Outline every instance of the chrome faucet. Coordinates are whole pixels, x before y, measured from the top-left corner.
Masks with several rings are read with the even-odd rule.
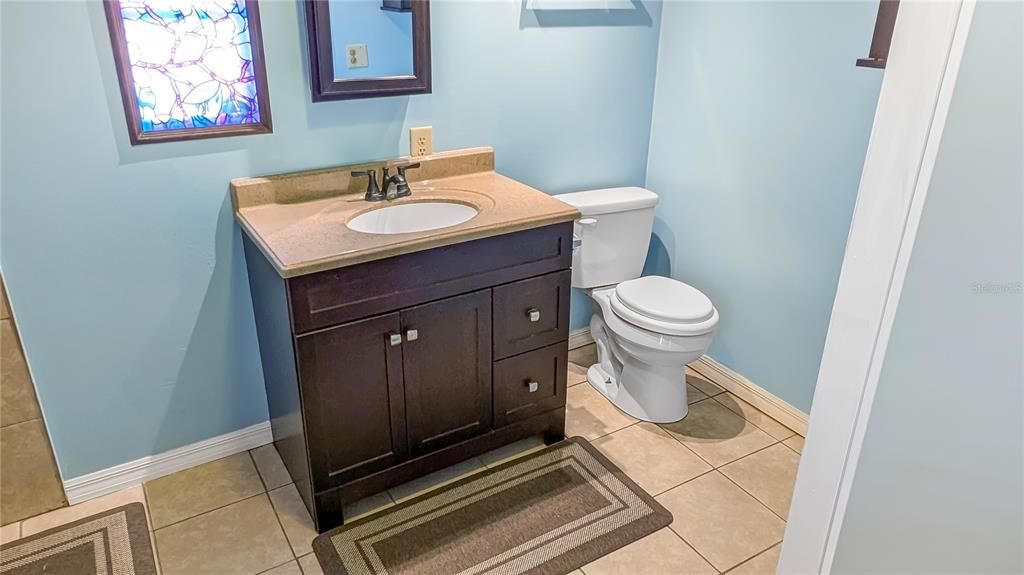
[[[383,190],[378,186],[375,168],[363,171],[351,171],[352,177],[364,176],[368,177],[367,188],[364,198],[367,201],[393,200],[411,195],[411,190],[405,175],[406,170],[418,168],[420,163],[412,163],[395,166],[398,172],[394,175],[389,175],[389,166],[382,167],[382,178]]]

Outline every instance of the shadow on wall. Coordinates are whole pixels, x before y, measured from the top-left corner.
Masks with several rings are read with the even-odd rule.
[[[672,277],[672,263],[673,255],[669,251],[669,246],[676,246],[675,237],[671,230],[662,219],[656,217],[646,260],[641,275],[643,276],[654,275]]]
[[[521,6],[520,29],[555,27],[592,27],[615,26],[652,26],[653,20],[651,16],[640,0],[631,0],[632,8],[611,10],[605,9],[539,9],[535,10],[528,7],[529,0],[521,0]]]
[[[692,276],[692,270],[684,269],[673,269],[673,263],[676,259],[675,250],[677,243],[676,236],[666,222],[656,215],[646,261],[641,276],[655,275],[674,278],[693,286],[697,283]],[[713,294],[705,286],[702,290],[710,298],[718,311],[723,316],[721,321],[726,321],[729,316],[727,307],[728,302],[717,301]],[[735,360],[730,346],[719,342],[715,358],[720,361],[729,362]]]
[[[152,453],[159,453],[186,443],[223,433],[221,422],[229,422],[227,427],[240,429],[267,419],[267,407],[262,391],[262,366],[253,350],[258,349],[246,268],[239,228],[234,225],[232,204],[225,194],[217,220],[213,253],[218,255],[211,267],[199,309],[188,313],[196,319],[180,359],[175,381],[171,384],[160,408],[164,416],[153,438]],[[180,334],[173,333],[175,322],[160,322],[171,330],[161,335],[159,330],[149,336],[155,346],[174,345],[181,341]],[[182,300],[164,309],[166,314],[180,314],[194,305],[191,290],[182,291]],[[158,354],[145,354],[136,365],[137,373],[128,380],[143,381],[152,377],[147,360]],[[198,402],[218,405],[219,422],[210,422],[210,412],[193,408]],[[145,402],[146,397],[141,388],[138,401]],[[183,435],[191,436],[183,442]]]

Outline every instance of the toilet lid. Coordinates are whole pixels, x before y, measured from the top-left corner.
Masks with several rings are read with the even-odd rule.
[[[718,315],[710,299],[697,289],[682,282],[669,278],[658,276],[647,276],[623,282],[617,285],[611,303],[612,310],[621,318],[640,327],[667,334],[686,335],[705,333],[713,329],[717,325]]]

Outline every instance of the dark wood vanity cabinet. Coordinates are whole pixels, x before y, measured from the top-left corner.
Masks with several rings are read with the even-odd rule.
[[[520,439],[542,433],[549,442],[564,437],[572,223],[564,223],[456,244],[283,280],[252,241],[245,236],[245,248],[275,444],[320,532],[342,523],[345,504]]]

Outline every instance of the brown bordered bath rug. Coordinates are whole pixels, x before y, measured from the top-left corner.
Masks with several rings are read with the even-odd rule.
[[[673,516],[583,438],[572,438],[535,453],[472,476],[376,514],[320,535],[312,544],[326,575],[443,574],[562,575],[671,524]]]
[[[0,572],[4,575],[34,575],[51,573],[65,575],[113,575],[117,574],[156,575],[155,566],[145,509],[141,503],[131,503],[0,546]]]

